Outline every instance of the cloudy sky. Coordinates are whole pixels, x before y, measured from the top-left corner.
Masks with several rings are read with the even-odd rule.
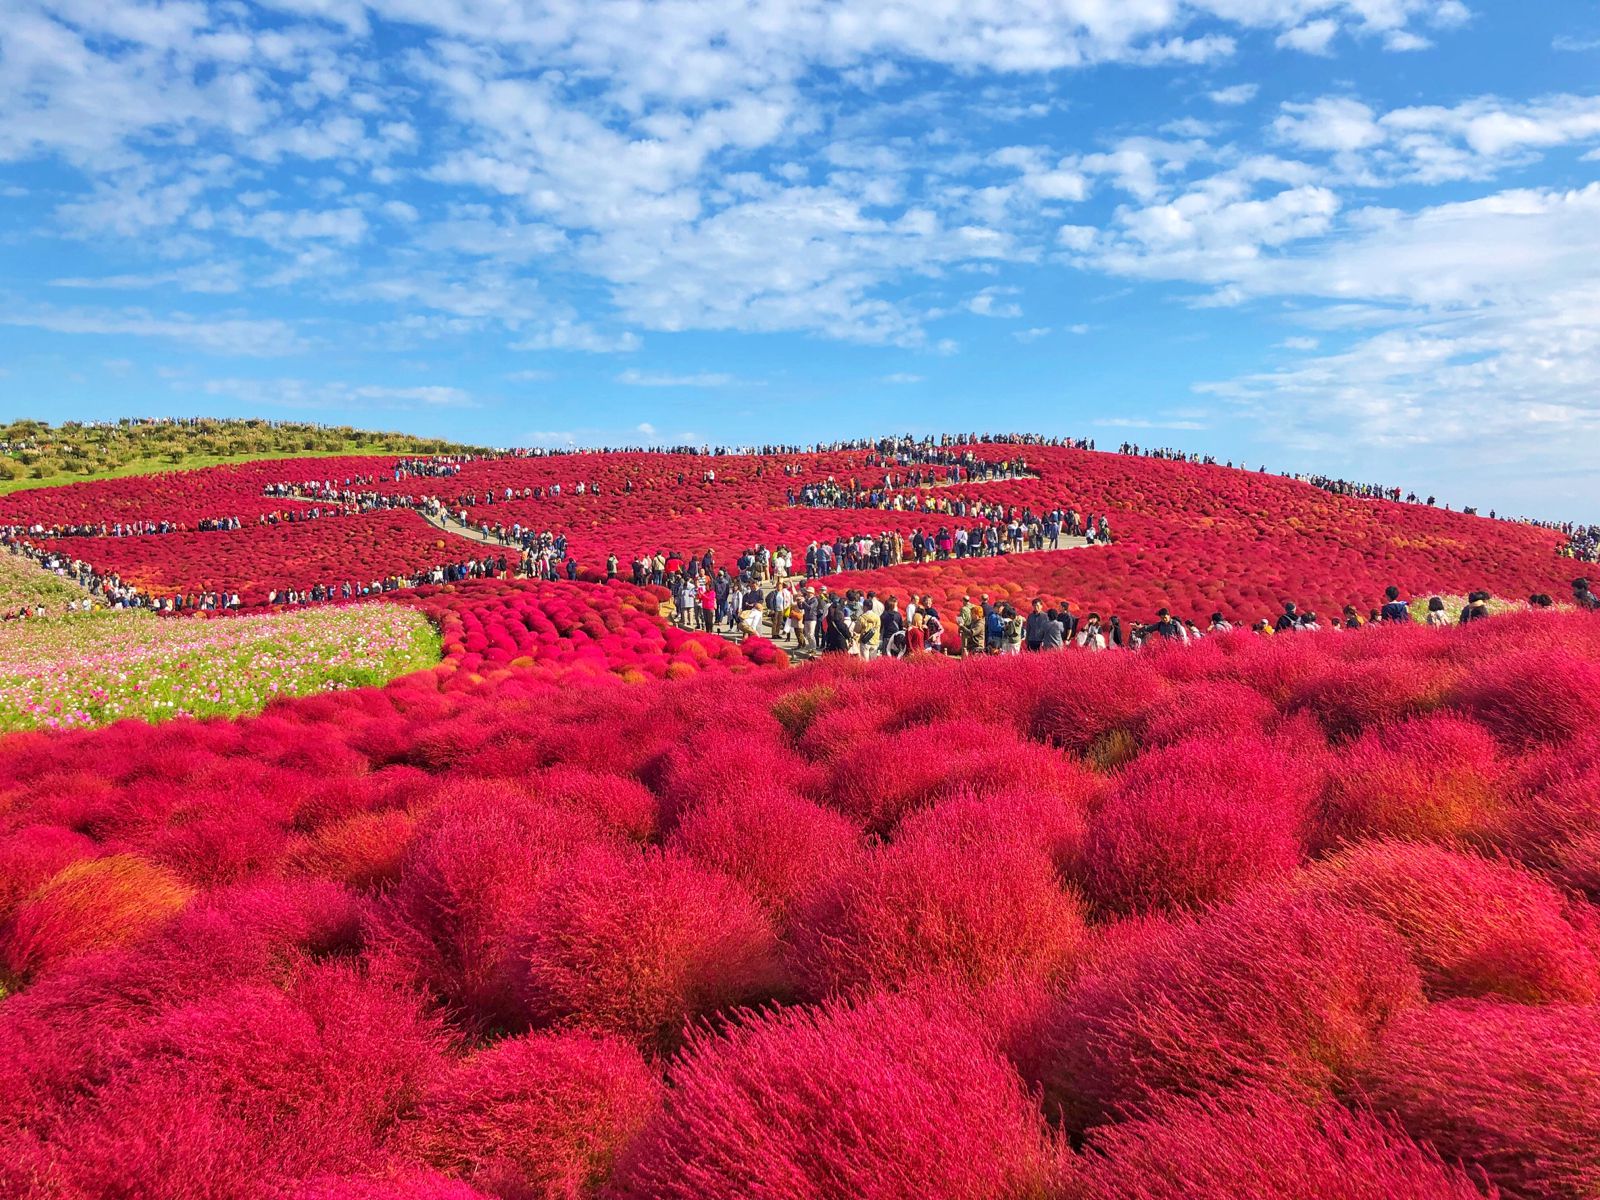
[[[414,430],[497,444],[804,441],[898,430],[1022,429],[1183,446],[1246,462],[1392,481],[1502,511],[1600,520],[1600,8],[1590,0],[285,0],[261,3],[4,0],[0,36],[0,415],[64,419],[164,413],[250,414]]]

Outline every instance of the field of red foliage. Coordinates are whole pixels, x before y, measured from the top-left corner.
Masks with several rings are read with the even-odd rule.
[[[1242,632],[1137,652],[866,664],[842,656],[792,671],[760,640],[740,647],[663,625],[652,592],[627,585],[475,583],[401,593],[442,627],[446,661],[385,688],[277,702],[258,717],[0,739],[0,1195],[26,1197],[726,1200],[964,1200],[1593,1198],[1600,1183],[1600,624],[1590,614],[1522,614],[1446,631],[1412,627],[1265,639]]]
[[[1464,1200],[1595,1200],[1600,1181],[1600,619],[1589,613],[1522,613],[1441,631],[1413,625],[1263,638],[1240,632],[1119,652],[866,663],[841,654],[795,669],[772,643],[684,632],[660,617],[661,588],[483,580],[400,590],[368,602],[414,605],[440,628],[444,661],[382,687],[275,702],[257,717],[0,737],[0,1196],[37,1200]],[[715,550],[725,564],[743,548],[945,523],[922,514],[789,508],[786,490],[812,480],[883,477],[853,452],[779,456],[586,455],[478,460],[443,478],[395,477],[389,459],[292,460],[14,494],[0,501],[0,527],[174,521],[177,533],[59,539],[60,548],[153,591],[266,591],[400,573],[481,550],[400,508],[258,525],[288,504],[268,487],[371,476],[355,490],[466,501],[474,518],[564,531],[591,580],[606,553]],[[1555,533],[1416,506],[1347,499],[1270,475],[1053,448],[976,446],[995,461],[1021,453],[1036,477],[962,486],[991,503],[1107,514],[1118,541],[1090,549],[900,566],[829,583],[935,596],[1046,597],[1145,619],[1156,606],[1254,619],[1280,604],[1367,610],[1390,582],[1410,593],[1566,591]],[[231,515],[241,530],[194,528]]]
[[[927,513],[789,507],[790,490],[827,478],[881,483],[886,469],[863,450],[763,456],[620,453],[496,458],[467,462],[451,477],[395,476],[392,459],[348,458],[272,461],[25,491],[0,499],[0,527],[166,519],[192,531],[161,536],[61,538],[51,546],[154,594],[239,591],[246,604],[264,603],[269,589],[370,581],[480,554],[482,547],[438,532],[407,511],[384,511],[272,526],[256,525],[258,517],[299,503],[262,494],[271,485],[368,479],[353,489],[417,502],[426,494],[467,509],[471,521],[564,532],[586,577],[597,578],[611,553],[626,567],[640,553],[715,553],[724,565],[750,547],[787,545],[799,553],[811,542],[956,523]],[[1037,595],[1146,621],[1160,605],[1201,620],[1218,608],[1243,621],[1276,614],[1285,599],[1327,614],[1352,603],[1364,614],[1389,583],[1410,594],[1461,594],[1480,587],[1506,598],[1565,594],[1570,574],[1556,556],[1559,533],[1425,506],[1343,497],[1272,474],[1055,447],[982,443],[963,448],[988,461],[1024,458],[1033,478],[962,485],[960,494],[1037,513],[1059,506],[1109,517],[1116,543],[1084,550],[932,563],[837,578],[836,583],[956,602],[968,591],[1022,599]],[[227,532],[192,532],[201,521],[237,515],[246,528]]]

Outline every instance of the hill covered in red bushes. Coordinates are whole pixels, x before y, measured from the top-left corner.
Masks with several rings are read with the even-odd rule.
[[[240,594],[246,604],[264,603],[270,590],[371,582],[482,553],[483,547],[437,530],[406,507],[433,496],[478,524],[562,532],[586,578],[599,578],[611,554],[623,568],[641,554],[714,555],[727,566],[746,548],[788,546],[799,557],[809,543],[986,522],[924,511],[814,508],[791,505],[788,497],[808,483],[855,481],[865,490],[894,475],[902,497],[979,501],[1019,513],[1066,509],[1108,518],[1115,542],[1085,549],[906,565],[839,578],[835,585],[929,595],[949,604],[968,592],[1022,599],[1038,595],[1144,621],[1161,605],[1199,619],[1220,608],[1236,620],[1275,615],[1284,599],[1327,613],[1352,603],[1364,614],[1389,583],[1410,594],[1460,594],[1480,588],[1508,598],[1565,594],[1572,573],[1556,554],[1565,539],[1553,530],[1411,504],[1338,495],[1296,480],[1259,472],[1055,446],[979,442],[946,448],[990,462],[1024,460],[1029,477],[929,489],[903,486],[911,470],[867,450],[762,455],[598,453],[468,459],[443,478],[396,472],[393,460],[369,458],[288,459],[27,491],[0,499],[0,526],[157,596],[208,591]],[[177,531],[133,536],[50,536],[65,530],[164,521]],[[277,485],[332,485],[319,502],[265,494]],[[236,517],[241,528],[201,531],[201,524]],[[289,521],[315,507],[322,519]]]

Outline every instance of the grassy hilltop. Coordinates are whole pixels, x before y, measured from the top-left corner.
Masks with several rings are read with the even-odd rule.
[[[196,418],[180,420],[121,420],[114,423],[67,422],[57,426],[35,420],[21,420],[0,426],[0,494],[31,488],[284,456],[324,456],[362,454],[442,453],[473,449],[452,442],[397,433],[364,431],[347,427],[261,420]]]

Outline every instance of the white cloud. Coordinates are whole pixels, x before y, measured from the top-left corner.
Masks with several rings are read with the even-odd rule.
[[[1237,106],[1249,103],[1258,93],[1260,85],[1253,83],[1241,83],[1209,92],[1208,97],[1213,103],[1224,106]]]
[[[1394,182],[1438,183],[1456,180],[1486,178],[1507,166],[1527,161],[1539,152],[1564,145],[1600,141],[1600,96],[1560,95],[1514,104],[1490,96],[1470,99],[1451,106],[1412,106],[1381,113],[1350,97],[1323,97],[1307,103],[1286,103],[1272,128],[1282,141],[1304,151],[1331,153],[1340,172],[1361,185]]]
[[[1338,152],[1356,151],[1375,145],[1385,139],[1372,108],[1358,101],[1342,97],[1324,97],[1307,104],[1287,103],[1273,127],[1279,136],[1294,145],[1304,149]]]
[[[1282,33],[1277,39],[1277,46],[1320,56],[1331,55],[1331,43],[1340,30],[1338,22],[1330,19],[1318,19]]]
[[[186,347],[213,354],[252,356],[279,356],[307,349],[309,344],[292,323],[275,319],[212,317],[199,317],[184,313],[157,314],[141,309],[70,309],[44,308],[30,310],[0,311],[0,324],[71,335],[152,338],[178,341]]]
[[[1279,345],[1283,348],[1298,351],[1313,351],[1319,348],[1321,342],[1318,338],[1306,336],[1292,336],[1284,339]]]
[[[717,372],[676,373],[661,371],[648,371],[636,369],[628,369],[615,376],[616,382],[635,387],[664,388],[721,388],[745,383],[731,374]]]
[[[900,372],[885,375],[881,378],[881,382],[897,385],[910,385],[925,382],[925,377],[919,374]]]
[[[1020,304],[1005,298],[1018,294],[1019,289],[997,285],[986,288],[967,299],[965,306],[968,311],[979,316],[1003,319],[1018,319],[1024,314]]]
[[[204,381],[200,389],[209,396],[227,397],[254,407],[284,407],[302,409],[347,408],[353,407],[409,411],[421,408],[455,408],[476,406],[470,394],[458,388],[447,386],[399,386],[285,378],[275,379],[223,378]]]

